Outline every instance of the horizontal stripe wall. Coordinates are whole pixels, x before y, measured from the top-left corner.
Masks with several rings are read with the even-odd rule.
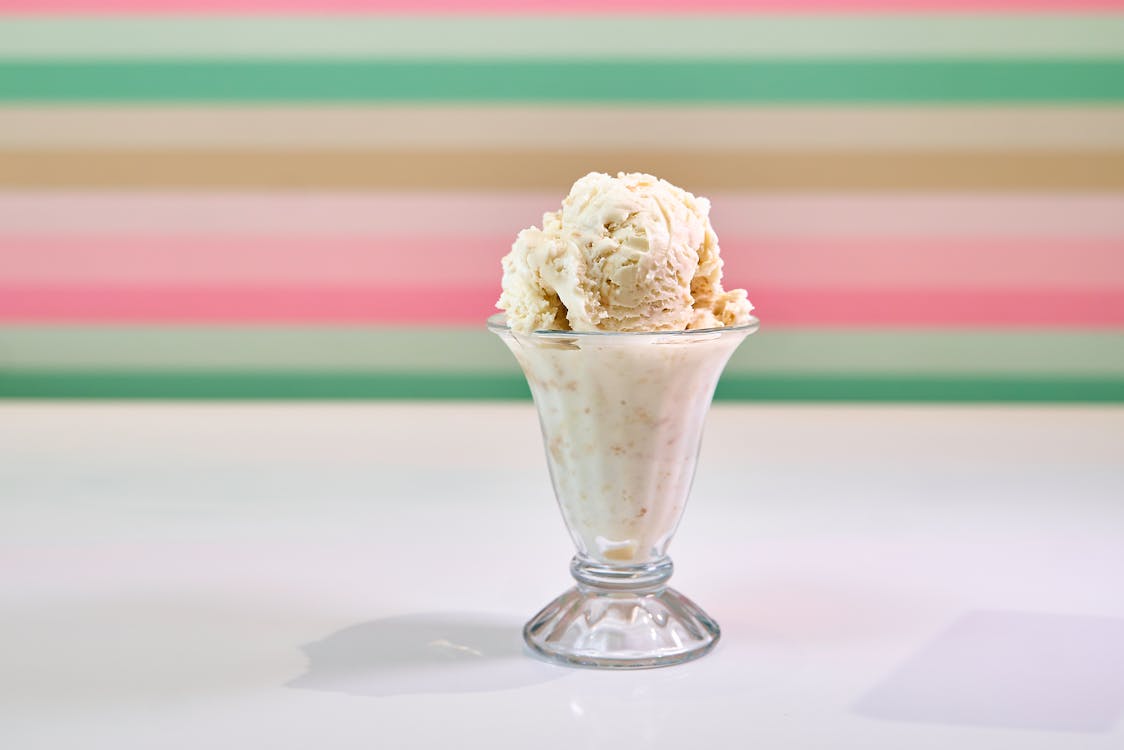
[[[50,0],[0,3],[0,396],[51,398],[508,398],[528,395],[510,355],[482,326],[498,295],[499,261],[517,232],[556,206],[571,182],[586,171],[649,170],[711,198],[730,285],[748,287],[764,326],[737,354],[719,389],[720,398],[1105,402],[1124,400],[1124,10],[1116,3],[984,2],[632,3],[559,2],[542,7],[501,2],[110,2]]]

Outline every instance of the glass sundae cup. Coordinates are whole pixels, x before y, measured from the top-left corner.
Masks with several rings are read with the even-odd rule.
[[[758,328],[756,319],[743,326],[699,330],[632,333],[552,331],[516,332],[499,313],[488,320],[489,329],[498,334],[516,357],[528,381],[539,416],[553,488],[577,552],[569,566],[576,585],[551,602],[526,624],[523,635],[530,648],[551,660],[574,665],[608,668],[645,668],[677,664],[706,654],[719,640],[719,626],[693,602],[667,585],[674,567],[666,552],[683,512],[696,467],[704,423],[719,376],[735,348]]]

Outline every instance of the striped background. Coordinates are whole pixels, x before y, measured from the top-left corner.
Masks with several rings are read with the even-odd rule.
[[[510,355],[482,326],[498,294],[499,263],[517,231],[556,205],[573,180],[589,170],[647,170],[712,198],[730,285],[748,287],[764,326],[737,354],[718,392],[725,398],[1124,402],[1124,3],[1101,0],[746,0],[558,0],[545,9],[511,0],[0,0],[0,396],[183,398],[516,397],[527,393]]]

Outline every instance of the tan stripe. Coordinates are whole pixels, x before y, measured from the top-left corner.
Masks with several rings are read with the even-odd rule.
[[[1124,148],[1124,107],[861,108],[835,107],[820,108],[644,107],[623,108],[494,106],[326,107],[12,107],[1,109],[0,148],[330,148],[417,148],[421,149],[508,148],[556,149],[601,148],[712,150],[770,148],[865,149],[1039,149]]]
[[[549,188],[563,192],[575,178],[589,171],[643,170],[699,191],[734,189],[785,191],[792,190],[1116,190],[1124,188],[1124,151],[1082,152],[1025,152],[985,153],[961,151],[895,153],[807,151],[789,153],[753,151],[728,152],[606,151],[342,151],[320,152],[298,151],[8,151],[0,151],[0,186],[28,188],[115,188],[446,189],[462,190]]]

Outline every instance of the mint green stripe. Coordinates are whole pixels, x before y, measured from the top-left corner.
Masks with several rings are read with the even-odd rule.
[[[876,402],[983,402],[1006,403],[1032,402],[1083,403],[1115,403],[1124,401],[1124,378],[1077,378],[942,376],[847,376],[792,374],[788,375],[737,376],[725,377],[720,381],[715,398],[719,400],[740,401],[853,401]]]
[[[94,372],[25,371],[21,372],[0,372],[0,398],[237,399],[299,399],[402,398],[529,398],[529,391],[520,374],[444,373],[246,372]]]
[[[16,61],[0,63],[0,101],[78,100],[201,101],[349,101],[366,100],[431,101],[791,102],[802,101],[832,102],[1047,101],[1113,101],[1124,99],[1124,60],[1020,61],[839,60],[825,61],[549,61],[541,60],[503,61],[332,62],[164,61],[142,63],[85,61],[57,62]]]
[[[0,370],[67,371],[306,371],[478,373],[517,374],[516,362],[497,337],[485,330],[438,329],[286,327],[90,327],[0,326]],[[960,329],[934,331],[803,329],[772,329],[765,327],[737,350],[726,371],[737,374],[801,373],[818,374],[857,374],[1115,376],[1124,377],[1124,332],[982,330]]]
[[[0,58],[94,58],[131,59],[151,57],[313,58],[556,57],[668,58],[807,57],[1116,57],[1124,55],[1124,14],[855,15],[746,15],[687,17],[598,16],[459,18],[421,17],[343,18],[11,18],[0,21]]]
[[[500,399],[527,398],[529,394],[522,377],[514,374],[354,373],[142,373],[23,372],[0,374],[0,398],[233,399]],[[970,402],[1049,402],[1112,403],[1124,401],[1124,378],[1049,378],[981,377],[778,375],[726,375],[720,384],[716,396],[719,400],[780,401]]]
[[[515,361],[498,337],[484,329],[438,329],[291,327],[183,327],[177,326],[63,327],[33,325],[0,327],[0,369],[127,370],[260,370],[378,371],[383,370],[481,372],[519,372]]]
[[[999,376],[1024,375],[1077,376],[1124,376],[1124,332],[993,330],[902,330],[864,331],[801,329],[772,331],[764,328],[734,353],[727,369],[732,372],[741,373],[890,374]]]

